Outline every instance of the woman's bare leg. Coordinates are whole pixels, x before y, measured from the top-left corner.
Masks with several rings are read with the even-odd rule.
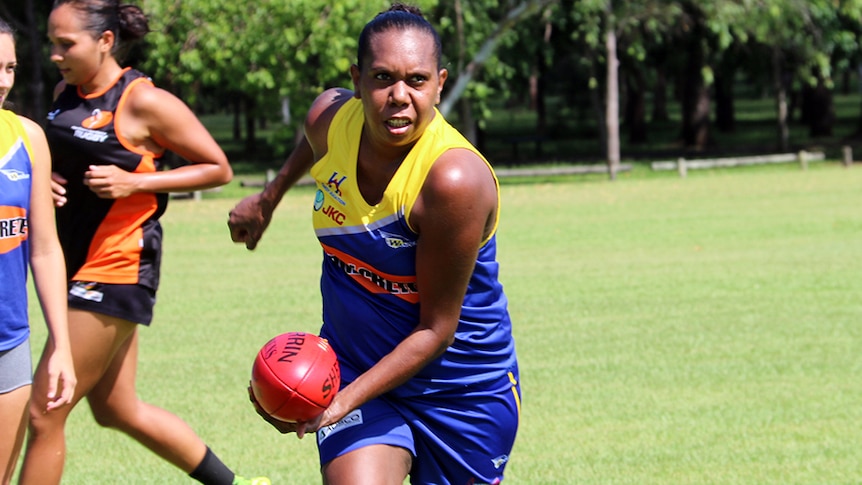
[[[323,479],[324,485],[402,485],[412,466],[412,455],[407,449],[386,445],[371,445],[349,452],[334,459],[323,466]]]
[[[139,401],[135,392],[135,377],[137,362],[137,324],[100,314],[70,309],[69,314],[70,339],[78,382],[73,403],[48,413],[44,412],[46,404],[44,396],[47,384],[45,358],[41,359],[34,376],[33,397],[30,408],[30,433],[20,477],[20,485],[43,484],[60,484],[66,454],[65,437],[65,426],[69,413],[82,397],[87,396],[97,422],[102,425],[116,428],[127,433],[159,455],[188,473],[201,461],[206,451],[205,445],[186,424],[177,417],[163,410]],[[45,353],[50,351],[48,342]]]
[[[2,485],[7,485],[11,482],[25,434],[26,427],[27,405],[30,397],[31,385],[26,385],[0,395],[0,466],[2,466]]]
[[[137,330],[119,349],[106,373],[87,396],[95,420],[102,426],[117,429],[129,435],[158,455],[187,473],[193,471],[203,458],[206,452],[206,446],[191,427],[180,418],[165,410],[142,401],[138,398],[135,386],[138,352],[138,335]]]

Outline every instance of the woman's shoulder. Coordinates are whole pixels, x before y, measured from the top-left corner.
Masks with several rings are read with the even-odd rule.
[[[45,138],[44,132],[41,126],[37,123],[29,118],[19,115],[17,117],[23,126],[25,131],[32,142],[41,140]]]
[[[333,88],[325,91],[318,96],[312,104],[306,117],[305,124],[305,133],[314,151],[319,156],[326,152],[327,136],[329,127],[335,115],[341,107],[345,105],[354,95],[353,91],[341,88]]]
[[[18,119],[22,125],[29,141],[29,147],[31,163],[34,169],[42,170],[45,169],[50,170],[51,161],[49,148],[44,130],[38,123],[24,116],[18,115]]]
[[[354,95],[353,91],[341,88],[332,88],[323,92],[315,99],[310,108],[306,120],[306,125],[314,126],[323,123],[328,124],[338,109],[350,100]]]
[[[179,97],[167,90],[159,87],[154,84],[150,78],[145,75],[142,75],[135,78],[125,89],[126,105],[133,114],[141,116],[167,116],[171,113],[181,109],[186,109],[187,105]]]
[[[37,142],[45,137],[43,129],[38,123],[27,117],[6,109],[0,109],[0,122],[4,131],[9,130],[13,138],[20,136],[23,132],[32,142],[35,138]]]

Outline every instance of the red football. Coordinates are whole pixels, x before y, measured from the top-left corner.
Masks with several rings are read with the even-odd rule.
[[[302,332],[289,332],[274,337],[261,348],[255,359],[252,371],[251,386],[255,398],[264,411],[277,419],[289,422],[308,421],[318,416],[327,408],[338,391],[340,383],[340,369],[335,353],[326,340],[316,335]]]

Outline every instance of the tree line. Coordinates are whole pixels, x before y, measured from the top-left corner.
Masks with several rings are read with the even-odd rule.
[[[543,137],[567,136],[555,131],[549,107],[587,103],[599,129],[602,151],[612,168],[618,163],[621,136],[634,146],[647,140],[650,120],[668,120],[668,100],[677,100],[681,111],[679,131],[680,146],[695,150],[708,146],[714,131],[732,131],[735,124],[735,87],[740,82],[775,99],[775,149],[788,149],[788,122],[794,117],[807,125],[812,136],[831,135],[835,120],[833,95],[861,66],[862,0],[482,0],[414,0],[442,35],[444,64],[451,72],[440,111],[452,115],[460,129],[471,139],[480,143],[492,102],[528,107],[536,113],[535,135]],[[127,61],[151,75],[158,85],[177,94],[200,111],[226,111],[234,115],[234,137],[245,139],[248,151],[255,148],[256,128],[264,123],[277,123],[284,138],[290,141],[314,96],[330,86],[349,86],[348,66],[354,62],[358,33],[374,14],[389,7],[389,1],[349,0],[260,0],[254,3],[217,0],[141,0],[137,2],[150,17],[152,32]],[[51,88],[60,77],[48,60],[49,46],[44,33],[51,2],[27,0],[0,4],[0,14],[19,30],[19,78],[11,99],[18,111],[40,120],[47,111]]]

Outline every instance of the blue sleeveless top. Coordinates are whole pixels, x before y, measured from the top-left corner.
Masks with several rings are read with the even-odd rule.
[[[415,253],[418,236],[409,225],[408,218],[431,166],[446,150],[463,147],[482,155],[437,113],[425,132],[402,163],[387,187],[380,202],[372,206],[365,201],[358,188],[356,170],[359,142],[364,119],[361,100],[351,98],[335,115],[328,132],[328,153],[310,169],[318,188],[314,201],[313,224],[324,255],[322,267],[323,324],[321,335],[328,339],[339,357],[343,380],[350,382],[375,364],[405,339],[418,323],[421,289],[416,287]],[[496,382],[517,364],[506,298],[498,278],[495,237],[493,233],[480,249],[463,304],[454,342],[444,353],[407,382],[391,392],[397,396],[413,396]]]
[[[2,286],[0,293],[0,351],[9,350],[24,342],[29,337],[28,312],[27,277],[29,259],[28,226],[28,218],[30,206],[31,180],[31,150],[29,139],[21,122],[15,114],[6,110],[0,110],[0,279]]]

